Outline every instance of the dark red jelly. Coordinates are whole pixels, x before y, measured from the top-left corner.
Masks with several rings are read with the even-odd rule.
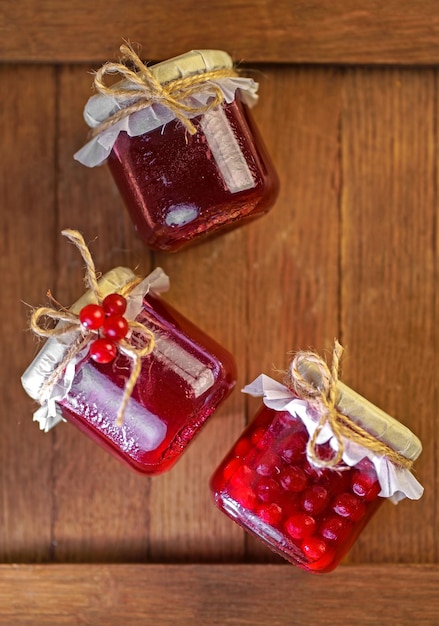
[[[195,50],[154,65],[145,65],[132,48],[122,45],[122,64],[106,64],[96,73],[94,84],[97,93],[89,99],[83,115],[95,135],[74,157],[84,164],[93,167],[106,161],[139,234],[150,247],[160,250],[175,251],[203,237],[238,226],[267,212],[275,202],[279,185],[276,173],[249,111],[249,107],[256,103],[258,84],[235,71],[231,57],[221,50]],[[106,74],[119,76],[122,80],[106,84]]]
[[[164,126],[138,136],[130,137],[125,131],[119,134],[108,159],[108,165],[139,234],[149,246],[160,250],[175,251],[190,243],[197,238],[239,225],[244,221],[263,215],[273,205],[278,193],[278,179],[248,108],[237,96],[234,101],[191,120],[197,132],[191,135],[179,120],[175,119]]]
[[[231,391],[236,381],[236,369],[233,356],[158,296],[167,286],[167,278],[159,268],[143,281],[141,290],[125,292],[129,301],[114,291],[133,283],[135,275],[125,268],[116,268],[103,276],[99,283],[104,308],[90,303],[95,297],[89,290],[71,309],[72,315],[76,313],[81,324],[49,339],[23,375],[22,381],[27,393],[41,404],[33,417],[46,432],[64,418],[75,425],[113,455],[143,474],[158,474],[170,468],[177,460],[208,418]],[[140,358],[140,372],[122,413],[122,401],[133,370],[133,362],[129,355],[148,347],[145,328],[154,334],[153,352],[146,350]],[[123,318],[123,329],[119,323],[126,307],[128,316],[135,315],[136,327],[131,317]],[[81,351],[72,352],[72,346],[88,340]],[[108,316],[103,320],[95,314],[98,308]],[[88,337],[90,325],[97,328]],[[126,348],[118,342],[123,338]]]
[[[302,421],[287,412],[279,412],[264,406],[211,478],[211,486],[217,506],[241,526],[265,541],[271,549],[299,567],[314,573],[328,572],[335,568],[348,551],[362,530],[384,499],[378,496],[380,488],[373,464],[364,458],[356,467],[344,466],[340,469],[317,469],[308,462],[306,455],[308,434]]]
[[[117,426],[115,418],[131,368],[129,360],[120,354],[114,362],[106,365],[98,364],[87,358],[78,368],[71,388],[67,396],[61,403],[62,415],[111,453],[134,469],[146,474],[157,474],[169,469],[177,460],[211,414],[230,392],[235,384],[236,376],[234,360],[229,353],[160,298],[148,294],[144,300],[143,309],[136,319],[154,333],[155,345],[152,353],[142,359],[142,369],[125,412],[122,426]]]

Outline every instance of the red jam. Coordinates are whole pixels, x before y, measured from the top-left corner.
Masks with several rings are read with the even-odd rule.
[[[318,469],[311,465],[306,458],[307,431],[301,420],[285,412],[278,412],[264,406],[211,478],[211,486],[217,506],[237,523],[263,540],[274,551],[301,568],[314,573],[324,573],[333,570],[345,555],[373,514],[385,499],[378,497],[380,488],[373,465],[365,458],[355,467],[346,467],[342,470]],[[320,451],[321,457],[326,453],[323,445]]]
[[[232,103],[223,105],[214,110],[191,120],[198,131],[192,136],[179,120],[174,120],[163,127],[135,137],[129,137],[126,132],[121,132],[108,159],[108,165],[139,234],[149,246],[156,249],[174,251],[187,245],[196,238],[239,225],[267,212],[274,203],[278,192],[278,179],[264,146],[246,105],[238,97]]]
[[[142,369],[126,409],[122,426],[116,425],[116,417],[121,401],[124,387],[131,371],[130,360],[119,354],[112,363],[100,364],[88,358],[78,366],[70,393],[61,403],[63,416],[112,454],[134,469],[146,474],[158,474],[170,468],[177,460],[208,418],[231,391],[236,379],[235,366],[232,356],[218,344],[162,300],[149,294],[144,300],[143,309],[136,319],[155,334],[155,346],[152,354],[142,359]]]

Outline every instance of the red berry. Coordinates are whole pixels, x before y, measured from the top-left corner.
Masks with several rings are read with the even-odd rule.
[[[279,474],[280,459],[273,451],[268,451],[262,455],[256,467],[256,471],[259,475],[266,476],[273,476]]]
[[[322,513],[326,508],[328,504],[329,500],[329,495],[327,490],[323,486],[317,485],[313,485],[304,492],[302,499],[302,508],[308,513],[315,515]]]
[[[304,472],[311,481],[318,481],[322,475],[323,474],[323,470],[314,466],[307,461],[306,460],[303,466],[303,470]]]
[[[255,494],[250,488],[243,486],[239,486],[232,489],[231,493],[231,497],[234,499],[245,508],[252,510],[255,510],[257,503],[257,499]]]
[[[229,480],[241,464],[241,460],[234,458],[236,459],[233,459],[224,467],[223,472],[223,477],[226,481]]]
[[[279,486],[276,481],[271,478],[261,478],[256,485],[255,489],[258,499],[264,502],[270,502],[277,501],[280,494],[281,490]]]
[[[355,472],[352,481],[352,492],[359,497],[367,501],[373,500],[377,497],[381,490],[380,484],[377,480],[374,472],[369,473]]]
[[[261,427],[253,431],[251,435],[251,443],[255,445],[259,444],[262,439],[263,438],[265,433],[265,429]]]
[[[102,325],[105,318],[105,314],[103,308],[96,304],[88,304],[82,308],[79,314],[79,319],[81,323],[86,329],[91,330],[95,330],[99,329]]]
[[[366,509],[365,505],[355,496],[349,493],[342,493],[334,500],[333,509],[337,514],[354,522],[358,521],[365,515]]]
[[[107,315],[122,315],[125,313],[127,306],[127,302],[125,298],[121,295],[117,293],[113,293],[106,296],[103,301],[102,305],[104,310]]]
[[[286,463],[293,464],[300,463],[304,458],[306,446],[308,438],[305,432],[296,432],[288,436],[282,441],[279,451],[282,458]]]
[[[252,482],[254,475],[252,470],[246,465],[242,465],[237,468],[235,472],[231,478],[231,483],[234,485],[247,485]]]
[[[303,539],[310,536],[314,533],[316,527],[316,523],[315,519],[311,516],[304,513],[298,513],[293,515],[286,521],[285,526],[286,530],[291,537],[295,539]]]
[[[100,338],[92,342],[90,346],[90,355],[93,360],[98,363],[103,364],[112,362],[115,358],[117,353],[117,348],[115,344],[111,341],[104,338]]]
[[[245,457],[251,448],[251,445],[248,439],[242,439],[236,443],[234,450],[235,451],[233,451],[236,457]]]
[[[329,443],[324,443],[326,444],[320,444],[316,446],[316,450],[315,451],[318,458],[324,461],[327,461],[333,458],[335,454],[335,452],[331,447]]]
[[[302,545],[302,549],[307,558],[311,561],[316,561],[324,556],[327,550],[327,545],[322,539],[315,537],[309,537],[303,541]]]
[[[259,518],[264,522],[272,526],[277,526],[282,518],[282,511],[281,507],[274,503],[266,504],[259,507],[256,512]]]
[[[314,571],[318,573],[329,572],[333,570],[339,562],[338,560],[334,562],[336,555],[336,551],[328,549],[324,556],[313,562],[308,562],[306,565],[306,570],[310,571]]]
[[[128,322],[123,316],[119,315],[112,315],[104,319],[102,326],[102,329],[105,336],[115,341],[118,341],[122,339],[127,335],[129,328]]]
[[[280,484],[286,491],[294,493],[298,493],[302,491],[307,487],[308,483],[307,478],[303,470],[299,467],[293,467],[286,467],[281,473],[278,479]]]
[[[318,482],[326,488],[332,495],[336,495],[345,491],[349,490],[351,483],[351,478],[352,470],[348,469],[347,470],[327,469],[323,469]]]
[[[282,490],[280,494],[275,501],[282,509],[286,517],[294,515],[301,510],[300,505],[300,494],[296,494],[291,492],[287,492]]]
[[[326,539],[330,541],[337,542],[344,541],[348,536],[350,531],[351,525],[347,520],[337,516],[333,515],[324,520],[319,529],[319,534]]]

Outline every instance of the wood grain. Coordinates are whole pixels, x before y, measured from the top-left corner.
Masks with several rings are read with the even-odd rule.
[[[56,445],[54,461],[54,559],[58,561],[140,561],[148,559],[149,541],[149,496],[152,480],[136,474],[117,462],[69,424],[63,424],[55,431]],[[56,235],[58,262],[56,292],[59,302],[71,304],[83,293],[83,262],[76,248],[60,235],[62,228],[75,228],[81,231],[89,245],[98,271],[105,272],[119,265],[139,268],[139,273],[146,275],[151,269],[151,254],[136,237],[114,184],[106,168],[88,169],[73,160],[73,154],[86,141],[87,129],[82,117],[82,109],[90,88],[90,76],[82,68],[64,67],[58,71],[58,132],[57,139],[58,199],[58,219],[59,231]]]
[[[281,192],[275,207],[265,218],[247,228],[249,275],[247,285],[248,327],[248,384],[262,372],[282,381],[293,351],[310,348],[320,351],[331,348],[334,337],[339,334],[339,201],[339,123],[341,112],[341,72],[317,68],[312,73],[303,69],[277,68],[266,72],[263,84],[262,106],[255,109],[255,116],[264,133],[281,179]],[[276,558],[266,550],[262,551],[259,543],[249,539],[249,554],[254,558]],[[262,401],[248,398],[251,417]]]
[[[0,96],[2,104],[0,131],[2,139],[2,174],[0,178],[0,270],[2,278],[2,301],[5,311],[0,320],[1,350],[1,363],[0,390],[2,418],[0,422],[0,492],[1,496],[0,517],[0,560],[31,561],[47,560],[50,556],[53,495],[52,484],[52,437],[38,438],[37,425],[32,423],[32,412],[36,407],[20,387],[19,379],[37,350],[37,340],[27,331],[30,312],[29,304],[38,304],[44,302],[46,290],[53,284],[56,272],[52,234],[56,223],[55,122],[54,108],[55,98],[55,74],[53,68],[19,68],[1,67]]]
[[[403,502],[399,507],[384,506],[351,555],[352,559],[371,562],[382,562],[388,560],[433,562],[437,557],[437,533],[434,504],[437,486],[436,439],[437,427],[432,415],[437,404],[438,326],[435,322],[435,294],[437,287],[436,230],[437,187],[436,182],[436,77],[433,71],[389,70],[383,73],[364,70],[349,70],[345,76],[342,155],[343,171],[342,224],[343,238],[341,272],[342,296],[342,340],[348,349],[343,368],[346,382],[416,432],[424,443],[424,451],[415,468],[425,487],[425,495],[419,503]]]
[[[257,222],[173,256],[150,253],[137,238],[106,167],[88,170],[71,159],[87,135],[81,112],[90,91],[91,78],[85,65],[2,66],[0,96],[3,106],[0,193],[0,257],[4,310],[1,322],[0,519],[0,562],[101,562],[121,565],[0,566],[0,624],[139,623],[279,624],[332,623],[383,624],[438,623],[438,569],[437,525],[438,509],[437,419],[438,387],[437,210],[438,74],[436,69],[352,68],[277,66],[258,67],[262,98],[253,112],[280,174],[282,190],[274,210]],[[175,468],[165,476],[149,479],[132,474],[67,423],[45,436],[30,419],[35,404],[24,396],[18,379],[36,351],[36,343],[26,330],[28,309],[21,301],[42,305],[47,288],[66,306],[82,294],[82,263],[75,249],[58,234],[64,226],[81,229],[90,245],[99,271],[122,263],[145,273],[160,263],[171,276],[170,302],[235,354],[239,369],[238,389],[206,426]],[[208,488],[208,477],[260,404],[239,394],[239,388],[262,372],[281,378],[289,350],[311,347],[327,353],[336,334],[348,348],[343,365],[344,381],[415,430],[425,445],[415,471],[427,489],[420,503],[385,504],[359,539],[346,565],[327,577],[313,578],[292,567],[264,563],[278,559],[213,508]],[[64,9],[65,37],[58,50],[66,49],[80,3]],[[24,38],[29,2],[0,8],[22,13]],[[48,21],[62,17],[43,1],[40,8]],[[254,46],[251,21],[243,45]],[[250,561],[253,565],[193,565]],[[253,12],[261,18],[263,3],[256,1]],[[84,59],[90,35],[84,30]],[[385,38],[380,30],[382,46],[397,42]],[[375,8],[383,15],[393,3]],[[407,9],[406,20],[419,18]],[[179,568],[170,562],[192,562]],[[309,2],[296,9],[311,10]],[[38,37],[31,43],[38,52]]]
[[[238,379],[235,390],[222,407],[211,417],[173,471],[153,481],[151,496],[151,558],[155,561],[169,561],[242,560],[244,551],[244,534],[215,509],[209,487],[209,479],[215,468],[238,437],[245,424],[245,399],[239,391],[244,384],[247,361],[246,290],[248,271],[246,260],[246,229],[238,229],[221,237],[201,243],[195,247],[175,255],[155,253],[154,258],[156,264],[163,267],[171,278],[171,289],[167,298],[177,309],[232,352],[237,363]]]
[[[211,626],[239,625],[244,626],[284,626],[343,624],[394,626],[409,626],[414,623],[424,626],[436,626],[439,609],[439,569],[435,566],[385,566],[341,567],[337,572],[319,577],[304,573],[287,565],[197,565],[176,566],[170,565],[102,565],[4,566],[0,567],[0,619],[3,626],[25,626],[37,623],[53,626],[80,624],[94,626],[138,625],[144,623],[160,626],[205,624]]]
[[[142,44],[145,57],[158,60],[176,55],[193,48],[225,48],[239,61],[251,62],[310,63],[410,64],[431,65],[439,62],[439,1],[389,0],[385,2],[353,0],[302,2],[287,0],[218,0],[202,4],[194,0],[164,0],[160,3],[135,0],[123,4],[118,0],[95,3],[79,0],[61,6],[57,0],[3,0],[0,9],[0,60],[26,62],[98,62],[114,58],[123,37]]]

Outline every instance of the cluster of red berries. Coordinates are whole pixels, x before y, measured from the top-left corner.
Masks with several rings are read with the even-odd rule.
[[[91,331],[99,331],[99,337],[91,342],[90,347],[90,356],[96,362],[102,364],[110,363],[115,359],[118,350],[116,342],[124,339],[128,332],[129,328],[128,322],[123,315],[125,312],[127,305],[126,299],[118,293],[111,293],[105,297],[101,305],[93,304],[89,304],[83,307],[79,314],[79,319],[83,327]]]
[[[340,472],[332,469],[316,469],[306,458],[308,435],[302,423],[288,413],[280,413],[273,419],[271,409],[264,408],[247,435],[241,438],[235,446],[232,457],[222,470],[221,480],[228,483],[224,490],[228,492],[228,496],[253,514],[250,527],[258,533],[260,520],[274,529],[282,536],[283,548],[291,539],[296,549],[301,550],[306,558],[306,568],[321,571],[328,569],[336,558],[342,558],[344,544],[348,545],[373,502],[377,500],[381,488],[371,462],[365,459],[356,466]],[[333,453],[326,443],[318,452],[324,458]]]

